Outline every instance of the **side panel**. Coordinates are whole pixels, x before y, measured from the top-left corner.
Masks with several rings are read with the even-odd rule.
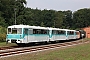
[[[50,41],[62,40],[66,40],[67,38],[66,31],[60,30],[52,30],[52,36]]]
[[[67,36],[69,41],[70,38],[71,39],[76,39],[76,35],[69,35]]]
[[[53,35],[52,37],[54,41],[57,40],[66,40],[67,39],[66,35]]]
[[[75,38],[77,37],[75,31],[67,31],[67,40],[73,39],[77,39]]]
[[[32,34],[34,35],[29,35],[29,42],[42,42],[50,40],[49,39],[49,35],[45,34],[47,35],[43,34]],[[32,39],[31,40],[31,38],[32,38]]]
[[[27,42],[25,43],[36,42],[42,42],[50,40],[49,39],[49,35],[36,34],[31,34],[33,35],[27,35],[29,36],[25,35],[24,39],[26,42],[27,40]],[[28,42],[27,39],[28,36]]]
[[[36,42],[40,42],[49,41],[49,34],[34,34],[34,33],[33,29],[28,29],[27,32],[28,30],[28,34],[24,34],[24,41],[25,43]]]

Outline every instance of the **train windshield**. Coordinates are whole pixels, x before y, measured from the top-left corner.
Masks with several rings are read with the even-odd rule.
[[[8,28],[8,34],[22,34],[22,28]]]

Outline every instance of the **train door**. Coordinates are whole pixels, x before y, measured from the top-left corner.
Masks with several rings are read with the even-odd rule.
[[[52,39],[52,30],[49,30],[49,41],[53,40]]]
[[[28,44],[28,29],[25,29],[25,33],[24,31],[25,35],[25,39]]]
[[[66,40],[68,40],[68,31],[64,31],[67,33],[65,33],[66,37]]]

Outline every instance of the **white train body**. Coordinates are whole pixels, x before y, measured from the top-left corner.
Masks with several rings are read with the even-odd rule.
[[[16,44],[20,43],[24,43],[39,42],[47,42],[52,41],[63,40],[78,39],[79,37],[77,36],[80,36],[76,33],[79,32],[75,30],[63,29],[56,28],[42,27],[36,26],[22,25],[11,25],[13,26],[9,26],[7,29],[7,36],[6,41],[9,43],[18,43]]]

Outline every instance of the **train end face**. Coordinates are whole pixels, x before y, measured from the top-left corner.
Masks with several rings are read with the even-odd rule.
[[[9,43],[23,43],[23,39],[21,34],[7,34],[6,42]]]
[[[6,40],[6,43],[23,43],[23,41],[19,39],[10,39]]]
[[[79,30],[80,34],[80,39],[87,37],[86,36],[86,32],[83,30]]]

